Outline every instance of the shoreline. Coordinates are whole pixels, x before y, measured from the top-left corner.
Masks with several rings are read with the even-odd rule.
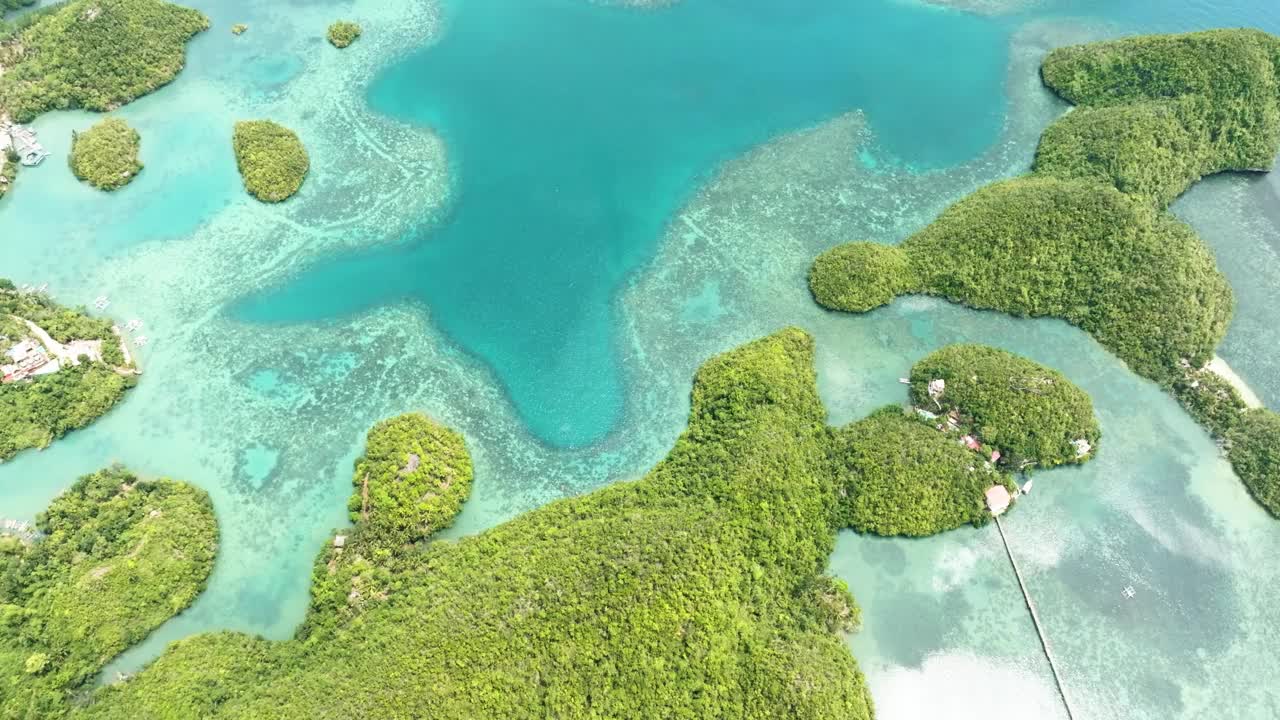
[[[1213,373],[1231,385],[1239,393],[1247,408],[1252,409],[1264,408],[1265,404],[1246,382],[1233,370],[1221,356],[1215,354],[1214,358],[1206,365],[1205,369]]]

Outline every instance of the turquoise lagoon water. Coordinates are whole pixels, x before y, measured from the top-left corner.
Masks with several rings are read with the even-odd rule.
[[[908,2],[734,3],[696,0],[652,13],[559,0],[501,3],[494,0],[258,3],[206,0],[214,28],[196,40],[179,81],[121,111],[143,133],[146,169],[134,184],[110,197],[78,185],[58,159],[91,115],[59,112],[36,123],[55,159],[23,175],[0,207],[1,276],[50,284],[60,299],[80,303],[108,293],[114,317],[146,322],[145,380],[125,404],[89,429],[0,466],[0,516],[31,517],[77,475],[118,459],[143,473],[187,478],[212,493],[224,538],[210,589],[187,611],[112,668],[133,670],[179,636],[222,627],[287,638],[302,616],[313,553],[343,518],[351,465],[368,424],[393,413],[421,409],[462,430],[477,460],[477,488],[452,535],[474,533],[533,506],[641,473],[663,454],[683,426],[691,372],[707,356],[791,323],[817,336],[820,389],[837,424],[904,397],[897,380],[919,356],[952,341],[992,342],[1060,368],[1094,395],[1106,435],[1098,460],[1083,468],[1046,474],[1006,526],[1040,608],[1080,718],[1274,717],[1280,714],[1278,525],[1254,505],[1206,435],[1154,386],[1138,379],[1083,334],[1061,323],[1017,321],[914,297],[859,318],[822,312],[808,299],[803,276],[814,253],[853,237],[893,241],[919,228],[955,197],[1026,167],[1040,131],[1063,107],[1039,87],[1035,68],[1048,47],[1127,32],[1248,23],[1280,32],[1280,10],[1268,2],[1033,2],[1005,14],[964,13]],[[910,542],[842,536],[831,563],[863,602],[866,627],[849,642],[868,673],[882,718],[1063,716],[993,528]],[[1239,295],[1239,312],[1221,352],[1273,407],[1280,403],[1275,301],[1280,298],[1280,176],[1212,178],[1176,206],[1214,246]],[[313,172],[298,198],[267,208],[244,197],[228,151],[231,122],[269,116],[295,127],[312,150]],[[366,36],[342,54],[323,43],[323,27],[340,15],[360,20]]]

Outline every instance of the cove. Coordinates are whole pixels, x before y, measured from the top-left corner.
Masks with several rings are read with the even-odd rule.
[[[450,214],[429,229],[371,249],[325,258],[286,284],[245,297],[229,310],[236,320],[262,324],[306,323],[344,318],[385,304],[420,302],[447,337],[488,364],[533,436],[553,447],[588,445],[608,434],[622,415],[624,393],[613,341],[616,318],[612,299],[627,277],[651,258],[668,219],[719,163],[775,136],[856,108],[864,110],[879,139],[877,162],[929,168],[953,165],[979,153],[995,140],[1002,123],[1009,29],[996,21],[894,0],[803,0],[689,0],[670,8],[645,12],[596,6],[584,0],[459,0],[448,5],[444,38],[383,71],[367,93],[376,112],[439,132],[449,147],[454,188]]]

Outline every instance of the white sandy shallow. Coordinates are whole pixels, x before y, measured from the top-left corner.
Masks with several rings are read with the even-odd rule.
[[[1264,406],[1260,398],[1242,378],[1219,356],[1215,356],[1206,368],[1231,384],[1240,394],[1246,405],[1250,408],[1260,408]]]
[[[878,720],[917,720],[922,718],[945,717],[952,720],[1048,720],[1066,716],[1056,692],[1049,682],[1030,670],[964,652],[930,654],[918,669],[896,666],[870,673],[869,679],[876,705],[876,713]]]

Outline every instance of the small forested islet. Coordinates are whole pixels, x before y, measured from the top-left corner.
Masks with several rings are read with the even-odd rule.
[[[335,47],[341,49],[345,48],[351,45],[355,40],[359,38],[362,32],[360,25],[356,23],[348,21],[337,21],[330,25],[327,32],[327,37],[330,43]]]
[[[300,139],[292,130],[268,120],[237,122],[234,127],[233,146],[238,168],[247,191],[260,201],[272,203],[285,201],[301,188],[310,166],[308,154]]]
[[[911,394],[916,406],[944,415],[959,431],[971,435],[999,455],[997,463],[1015,471],[1042,470],[1065,464],[1078,464],[1090,459],[1102,435],[1090,396],[1057,371],[1004,350],[977,344],[958,344],[942,348],[915,363],[910,374]]]
[[[144,168],[139,159],[140,135],[123,120],[118,118],[106,118],[86,131],[74,134],[72,148],[69,158],[70,167],[77,178],[101,190],[111,191],[127,185]]]

